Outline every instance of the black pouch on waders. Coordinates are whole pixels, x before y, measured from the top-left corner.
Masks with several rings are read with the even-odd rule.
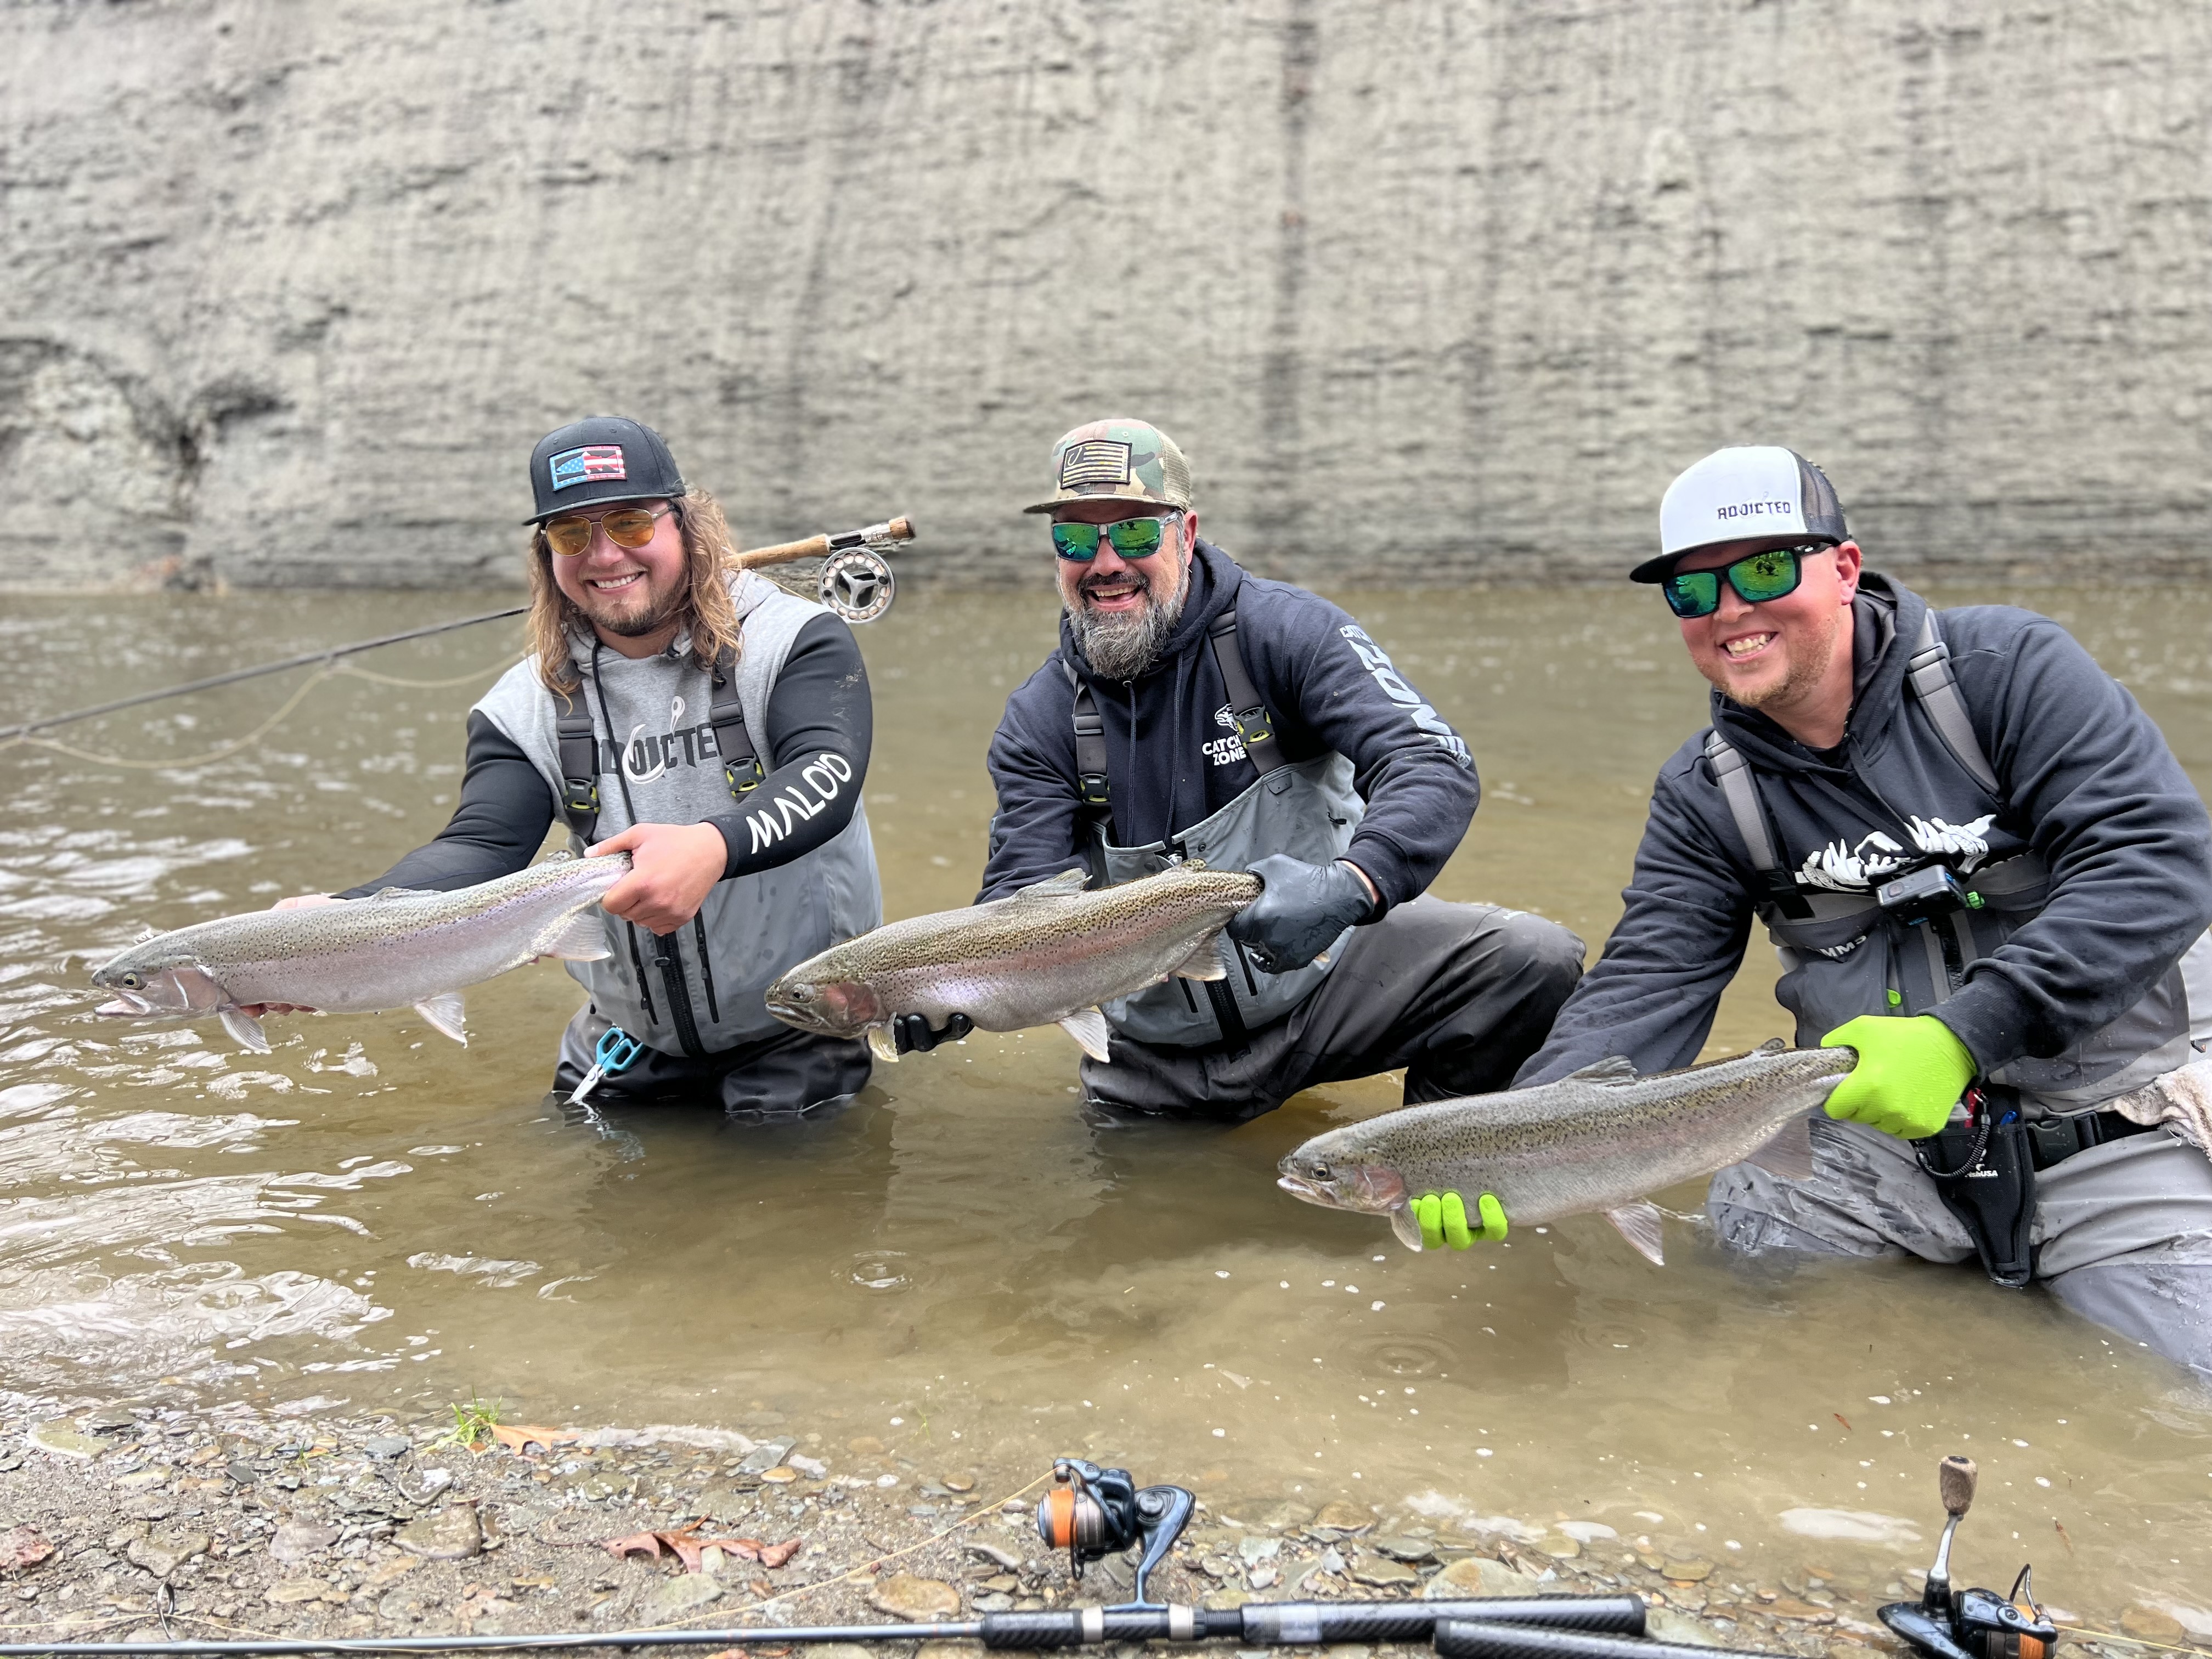
[[[1969,1231],[1990,1280],[2002,1288],[2024,1289],[2033,1273],[2031,1236],[2034,1211],[2034,1170],[2030,1133],[2010,1091],[1976,1091],[1968,1094],[1968,1121],[1915,1143],[1920,1165],[1934,1182],[1944,1205]]]

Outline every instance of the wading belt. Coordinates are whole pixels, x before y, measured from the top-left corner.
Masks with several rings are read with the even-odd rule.
[[[1747,762],[1716,729],[1709,734],[1704,750],[1753,868],[1761,879],[1761,899],[1784,918],[1799,922],[1814,920],[1817,913],[1782,863]],[[1976,738],[1944,644],[1936,632],[1933,610],[1924,612],[1916,648],[1907,665],[1905,682],[1954,758],[1986,791],[2001,796],[1998,781]],[[1877,908],[1870,896],[1862,902],[1869,911]]]

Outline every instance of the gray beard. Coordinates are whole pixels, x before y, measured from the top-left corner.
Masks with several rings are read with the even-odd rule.
[[[1171,599],[1164,603],[1149,599],[1141,611],[1127,616],[1101,616],[1079,602],[1066,607],[1074,642],[1094,673],[1107,679],[1129,681],[1139,676],[1152,665],[1182,615],[1189,585],[1187,570]]]

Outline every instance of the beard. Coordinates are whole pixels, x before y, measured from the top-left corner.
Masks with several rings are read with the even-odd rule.
[[[1713,682],[1723,694],[1746,709],[1790,708],[1813,692],[1826,678],[1838,637],[1844,625],[1847,612],[1838,609],[1827,613],[1826,624],[1817,638],[1793,640],[1790,644],[1789,666],[1781,678],[1759,689],[1739,690],[1718,680]]]
[[[1163,601],[1147,587],[1144,604],[1137,611],[1105,615],[1094,611],[1082,597],[1094,578],[1085,576],[1073,601],[1063,601],[1075,644],[1094,672],[1104,678],[1126,681],[1137,678],[1153,665],[1181,618],[1188,595],[1189,570],[1185,566],[1171,594]]]
[[[655,592],[652,576],[639,584],[639,591],[602,599],[593,593],[592,603],[577,606],[590,623],[621,637],[640,637],[650,635],[665,624],[681,608],[687,594],[680,578],[665,592]]]

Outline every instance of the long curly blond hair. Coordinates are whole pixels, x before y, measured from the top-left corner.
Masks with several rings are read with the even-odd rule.
[[[741,635],[727,578],[738,550],[721,507],[711,493],[694,487],[672,502],[686,556],[686,589],[681,611],[694,659],[702,667],[712,668],[725,651],[736,653]],[[539,678],[550,691],[566,701],[578,690],[581,682],[570,655],[569,641],[576,635],[591,636],[590,623],[559,588],[551,574],[552,553],[542,525],[532,528],[529,561],[532,601],[526,624]]]

